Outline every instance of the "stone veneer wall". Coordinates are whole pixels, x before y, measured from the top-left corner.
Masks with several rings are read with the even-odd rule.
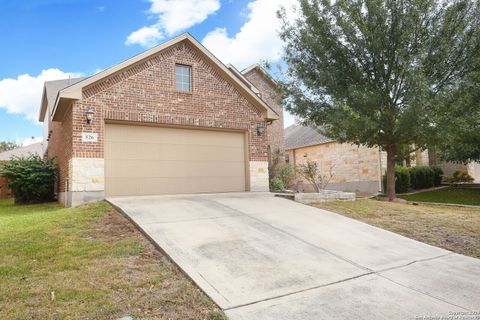
[[[322,171],[327,173],[332,165],[336,165],[333,169],[334,175],[327,189],[347,191],[356,191],[370,193],[375,193],[379,191],[381,187],[380,183],[381,179],[380,169],[380,154],[378,148],[371,148],[347,144],[341,144],[333,142],[323,144],[299,148],[287,151],[290,163],[295,166],[304,163],[309,160],[317,161]],[[314,191],[310,184],[297,177],[300,182],[296,187],[301,191]]]
[[[269,191],[269,183],[268,162],[266,161],[249,161],[250,179],[250,191]]]

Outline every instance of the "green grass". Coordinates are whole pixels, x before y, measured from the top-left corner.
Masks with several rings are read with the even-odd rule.
[[[214,304],[179,271],[170,261],[163,256],[123,217],[104,202],[71,209],[63,208],[55,203],[22,206],[14,205],[12,200],[0,200],[0,319],[114,319],[127,315],[157,319],[218,319],[222,314]],[[52,291],[55,297],[52,301]]]
[[[421,204],[417,205],[395,203],[370,199],[358,199],[354,201],[340,201],[314,204],[314,206],[335,212],[402,235],[423,242],[462,254],[480,258],[480,208],[467,208]]]
[[[429,202],[446,203],[452,204],[475,205],[480,205],[480,188],[470,188],[452,187],[448,188],[424,192],[419,193],[410,195],[398,195],[398,197],[409,201]]]

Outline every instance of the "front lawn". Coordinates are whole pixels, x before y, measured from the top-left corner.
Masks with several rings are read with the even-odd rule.
[[[341,201],[315,204],[316,207],[332,211],[399,234],[426,243],[469,256],[480,258],[480,209],[441,206],[400,204],[368,199],[363,199],[345,203]]]
[[[449,188],[441,189],[437,190],[429,191],[408,195],[398,195],[398,197],[409,201],[429,202],[446,203],[454,204],[473,205],[480,205],[480,188],[471,188],[451,187]]]
[[[115,319],[126,316],[153,319],[224,319],[223,315],[208,297],[189,281],[181,271],[151,245],[133,226],[130,222],[104,202],[71,209],[65,209],[54,203],[37,205],[15,206],[11,200],[0,200],[0,319]]]

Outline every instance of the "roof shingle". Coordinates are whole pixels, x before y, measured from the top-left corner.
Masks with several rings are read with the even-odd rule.
[[[37,143],[22,147],[10,150],[0,153],[0,161],[6,161],[11,160],[12,157],[21,157],[31,155],[38,155],[42,158],[43,148],[43,142],[38,142],[40,143]]]
[[[335,141],[323,135],[316,130],[310,127],[298,125],[291,125],[285,129],[285,148],[286,150],[315,145]]]

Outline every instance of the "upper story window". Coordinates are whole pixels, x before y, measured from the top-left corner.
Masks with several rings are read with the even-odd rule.
[[[191,90],[191,67],[186,65],[175,64],[176,88],[176,90],[179,91],[186,92],[190,92]]]

